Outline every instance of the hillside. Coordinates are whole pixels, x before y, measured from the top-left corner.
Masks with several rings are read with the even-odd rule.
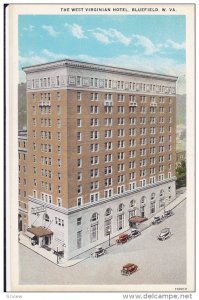
[[[186,125],[186,96],[185,94],[183,95],[177,95],[176,98],[176,119],[177,125],[180,124]]]
[[[26,122],[27,124],[27,117],[26,100],[26,83],[22,83],[18,85],[18,129],[21,130],[26,128],[27,127]]]

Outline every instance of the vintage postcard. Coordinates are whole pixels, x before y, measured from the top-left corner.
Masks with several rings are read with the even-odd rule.
[[[195,292],[195,284],[195,145],[195,4],[46,4],[19,5],[9,4],[5,10],[6,20],[7,86],[6,103],[8,151],[8,181],[6,203],[7,222],[6,227],[7,247],[6,290],[16,292],[64,292],[68,291],[139,292]]]

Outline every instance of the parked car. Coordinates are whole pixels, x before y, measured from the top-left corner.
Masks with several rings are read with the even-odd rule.
[[[97,248],[96,246],[95,252],[90,254],[92,255],[90,256],[98,258],[100,256],[105,254],[106,253],[106,249],[102,248],[104,247],[99,246]]]
[[[153,226],[154,225],[161,223],[163,221],[162,217],[158,216],[155,216],[153,221],[152,222]]]
[[[128,276],[137,271],[138,267],[138,266],[132,263],[129,263],[127,264],[122,267],[121,274],[124,275]]]
[[[165,210],[164,213],[164,217],[166,218],[172,216],[174,214],[172,210]]]
[[[171,232],[170,228],[164,228],[164,230],[163,228],[158,236],[158,240],[163,241],[170,237],[171,236]]]
[[[118,240],[117,238],[116,242],[118,245],[120,244],[123,244],[127,242],[131,237],[129,234],[125,233],[121,234],[120,233]]]
[[[141,235],[141,233],[137,228],[136,230],[135,228],[131,230],[130,236],[133,238],[137,237],[137,236]]]

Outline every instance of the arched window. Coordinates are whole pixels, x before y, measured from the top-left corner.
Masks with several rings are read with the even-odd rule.
[[[119,204],[118,209],[119,213],[120,212],[124,210],[124,204],[120,203],[122,204]]]
[[[93,213],[92,217],[91,218],[91,222],[97,221],[99,219],[99,215],[97,213]]]
[[[152,193],[151,196],[151,201],[154,201],[155,199],[155,193]]]
[[[142,196],[140,200],[140,205],[143,206],[146,204],[146,197],[144,196]]]
[[[105,212],[105,216],[110,216],[112,212],[112,209],[111,208],[107,208]]]
[[[164,190],[162,188],[160,191],[160,197],[163,198],[164,198],[165,194]]]
[[[130,201],[130,207],[135,207],[136,206],[136,202],[134,198],[133,200]]]
[[[44,220],[47,222],[49,222],[49,218],[48,214],[45,213],[44,216]]]

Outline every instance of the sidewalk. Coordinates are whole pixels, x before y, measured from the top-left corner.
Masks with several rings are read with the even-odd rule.
[[[27,237],[24,233],[20,233],[20,238],[19,243],[30,249],[38,254],[42,256],[46,259],[50,261],[60,267],[68,267],[73,266],[82,261],[83,259],[84,261],[87,257],[76,259],[67,260],[63,258],[59,259],[58,265],[57,263],[57,255],[55,254],[51,251],[49,251],[41,247],[39,247],[39,245],[32,246],[30,238]]]
[[[57,255],[52,252],[51,250],[49,251],[43,248],[38,246],[38,245],[33,246],[32,247],[30,238],[25,235],[24,233],[20,233],[19,243],[20,243],[26,247],[37,253],[58,266],[64,268],[76,265],[84,260],[88,259],[93,251],[93,249],[88,250],[74,258],[74,259],[67,260],[63,258],[59,259],[59,261],[57,264]],[[168,209],[175,209],[180,203],[186,199],[186,192],[184,193],[177,193],[177,197],[170,203],[165,208]],[[143,231],[152,226],[152,223],[153,217],[138,225],[138,230]],[[111,246],[109,246],[107,241],[99,245],[107,249],[108,248],[114,246],[116,243],[117,236],[116,236],[110,240],[111,242]],[[156,215],[162,215],[164,211],[164,208],[163,209]],[[125,232],[129,232],[130,230],[129,229]]]

